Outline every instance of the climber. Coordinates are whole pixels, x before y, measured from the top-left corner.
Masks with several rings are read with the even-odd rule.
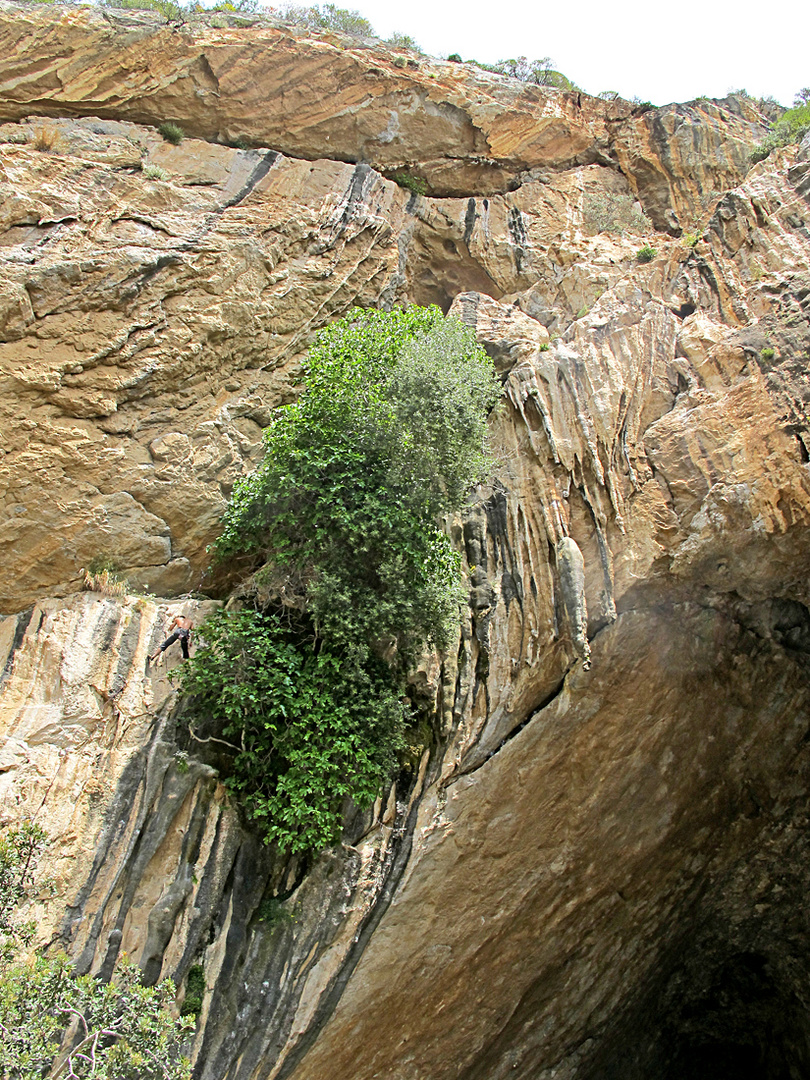
[[[160,647],[149,659],[153,662],[173,643],[179,639],[183,656],[184,660],[189,658],[189,644],[190,636],[193,625],[191,619],[183,615],[176,615],[169,628],[169,635]]]

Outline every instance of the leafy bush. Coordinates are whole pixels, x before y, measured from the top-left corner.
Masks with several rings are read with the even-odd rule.
[[[39,1080],[43,1077],[106,1080],[190,1080],[190,1064],[180,1053],[180,1041],[194,1021],[173,1019],[174,987],[169,979],[154,987],[143,986],[139,969],[124,958],[111,982],[105,983],[90,975],[76,977],[67,956],[37,957],[30,961],[14,959],[19,949],[31,942],[33,924],[19,922],[16,909],[32,895],[38,858],[46,838],[36,825],[28,823],[8,830],[0,839],[0,1075],[6,1080]]]
[[[193,710],[223,720],[222,733],[240,746],[228,785],[241,799],[249,818],[261,828],[264,839],[294,851],[316,850],[339,839],[342,801],[349,795],[361,806],[369,805],[394,766],[406,719],[405,707],[382,661],[355,651],[332,652],[323,644],[316,652],[317,638],[305,620],[292,620],[247,609],[237,613],[219,612],[204,625],[205,644],[183,669],[183,690],[195,695]]]
[[[636,256],[639,263],[648,263],[654,259],[657,254],[657,249],[651,245],[646,244],[637,251]]]
[[[422,50],[415,40],[408,35],[398,32],[394,32],[390,37],[386,39],[386,44],[396,48],[406,49],[421,54]]]
[[[158,126],[158,132],[164,140],[174,145],[179,145],[182,141],[184,137],[184,133],[181,127],[175,123],[171,122],[165,122]]]
[[[103,1080],[190,1080],[190,1064],[179,1052],[179,1037],[190,1028],[189,1020],[173,1020],[170,1010],[174,1003],[174,987],[169,979],[154,987],[142,986],[140,969],[124,960],[111,983],[102,983],[90,975],[76,977],[66,956],[51,958],[38,956],[31,962],[18,962],[0,971],[0,1024],[4,1030],[0,1047],[0,1075],[18,1080],[40,1080],[45,1074],[54,1078],[65,1076]],[[66,1056],[53,1072],[60,1051]]]
[[[42,829],[32,822],[25,822],[20,826],[9,827],[0,835],[0,964],[8,963],[13,957],[18,947],[29,943],[35,928],[33,922],[20,922],[17,909],[32,896],[38,857],[47,837]]]
[[[306,6],[288,5],[283,8],[280,14],[281,20],[310,29],[334,31],[357,37],[374,37],[374,31],[371,23],[357,11],[339,8],[332,4]]]
[[[502,60],[493,65],[470,61],[477,67],[483,70],[505,75],[524,82],[567,90],[577,90],[576,85],[560,72],[553,69],[552,60],[548,57],[531,61],[524,56],[513,59]]]
[[[239,749],[230,783],[268,839],[292,850],[318,849],[339,835],[342,802],[348,796],[362,806],[372,801],[394,764],[408,716],[401,680],[423,642],[445,643],[457,621],[462,594],[458,555],[436,524],[437,516],[461,506],[471,485],[484,475],[490,463],[485,448],[486,415],[501,393],[492,364],[467,327],[444,319],[437,308],[386,311],[356,311],[319,334],[307,358],[306,388],[298,403],[280,409],[265,436],[266,457],[257,472],[236,486],[216,548],[220,559],[246,557],[265,563],[253,580],[270,598],[262,610],[217,615],[202,631],[207,643],[182,670],[193,714],[214,718]]]
[[[786,111],[774,125],[766,139],[751,151],[748,158],[753,164],[766,159],[774,149],[783,146],[798,143],[810,129],[810,102],[801,102],[793,108]],[[799,101],[802,91],[795,100]]]
[[[577,85],[561,72],[552,68],[549,59],[545,58],[544,60],[538,61],[530,68],[530,77],[526,80],[535,84],[570,91],[578,89]]]
[[[459,63],[463,62],[462,61],[461,55],[457,53],[452,53],[447,57],[448,61]]]
[[[220,0],[208,11],[230,14],[255,14],[259,9],[259,4],[258,0]]]
[[[583,205],[583,224],[593,232],[607,232],[621,234],[627,231],[638,234],[648,233],[652,227],[650,219],[639,209],[636,201],[630,193],[621,193],[602,190],[586,192]]]
[[[775,349],[771,347],[767,347],[760,350],[760,355],[763,360],[769,361],[775,359]]]
[[[692,249],[696,247],[701,238],[701,234],[697,232],[684,232],[681,239],[684,246]]]
[[[127,10],[150,10],[158,12],[165,17],[167,21],[176,21],[181,20],[188,9],[173,0],[100,0],[101,6],[112,9]]]

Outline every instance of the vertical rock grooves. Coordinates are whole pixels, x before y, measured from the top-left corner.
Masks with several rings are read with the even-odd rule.
[[[378,926],[393,898],[409,860],[418,813],[418,802],[413,803],[401,828],[395,828],[395,838],[388,856],[388,867],[382,888],[355,935],[354,940],[341,967],[320,999],[316,1010],[306,1030],[291,1047],[278,1071],[271,1074],[275,1080],[284,1080],[293,1074],[317,1039],[319,1033],[331,1017],[344,990],[374,932]]]

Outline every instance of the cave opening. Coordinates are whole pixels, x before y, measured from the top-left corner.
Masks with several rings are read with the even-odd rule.
[[[791,1080],[805,1080],[810,1074],[810,1018],[803,989],[803,967],[752,952],[721,956],[711,950],[701,957],[695,954],[667,980],[666,989],[654,996],[609,1039],[585,1073],[589,1080]]]
[[[810,1075],[810,1020],[798,986],[764,957],[755,953],[742,953],[728,958],[687,990],[688,983],[678,980],[684,997],[678,1002],[670,1000],[669,1013],[662,1025],[659,1055],[661,1080],[799,1080]]]

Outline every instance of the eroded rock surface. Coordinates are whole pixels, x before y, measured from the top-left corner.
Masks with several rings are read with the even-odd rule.
[[[125,949],[153,980],[203,964],[207,988],[193,1049],[198,1080],[485,1080],[683,1079],[736,1063],[755,1080],[807,1074],[807,847],[810,447],[807,422],[810,272],[810,150],[787,148],[749,170],[746,152],[763,131],[760,111],[743,98],[647,111],[528,87],[451,64],[400,61],[377,45],[295,35],[277,26],[164,28],[151,16],[3,7],[2,202],[0,244],[0,365],[3,381],[3,609],[31,609],[3,622],[2,821],[37,813],[54,837],[45,862],[58,887],[38,904],[39,943],[62,942],[83,969],[107,974]],[[315,330],[351,306],[435,301],[473,327],[504,379],[504,401],[491,418],[495,471],[449,528],[463,556],[471,598],[454,649],[422,660],[413,688],[435,707],[435,743],[370,813],[349,815],[342,844],[308,867],[261,849],[225,796],[228,753],[212,731],[188,729],[171,683],[144,663],[174,611],[201,617],[209,600],[102,597],[78,592],[91,559],[113,556],[132,586],[174,594],[205,586],[206,551],[233,483],[259,460],[261,431],[276,404],[292,399],[300,360]],[[405,165],[430,183],[430,195],[413,195],[385,177]],[[191,136],[171,147],[151,125],[177,119]],[[244,133],[260,148],[242,151],[221,143]],[[644,240],[658,250],[647,265],[634,258]]]

